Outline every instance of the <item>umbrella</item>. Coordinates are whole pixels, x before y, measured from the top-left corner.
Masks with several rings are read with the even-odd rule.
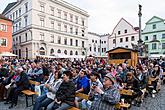
[[[14,54],[9,52],[2,52],[1,54],[0,52],[0,56],[7,57],[13,57],[18,56]]]

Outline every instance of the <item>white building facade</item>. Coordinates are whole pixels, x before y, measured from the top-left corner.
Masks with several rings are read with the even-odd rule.
[[[87,12],[62,0],[18,0],[18,1],[8,5],[4,11],[3,14],[7,17],[13,20],[13,52],[19,56],[19,58],[34,58],[39,55],[71,55],[69,56],[76,55],[84,55],[86,54],[87,46],[88,38],[87,40],[88,28],[88,18],[89,16]]]
[[[88,33],[88,51],[87,55],[98,56],[106,56],[107,55],[106,52],[108,49],[108,40],[109,34],[101,35],[95,33],[89,32]]]
[[[132,43],[135,44],[137,44],[138,39],[139,41],[138,32],[138,28],[134,28],[130,23],[123,18],[120,19],[120,20],[113,30],[112,34],[109,37],[109,48],[110,50],[117,47],[121,47],[132,48]]]

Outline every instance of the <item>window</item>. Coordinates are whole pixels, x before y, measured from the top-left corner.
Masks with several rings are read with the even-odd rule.
[[[92,51],[92,47],[90,47],[90,51]]]
[[[72,35],[73,31],[73,27],[70,27],[70,32]]]
[[[96,47],[94,47],[94,52],[96,52]]]
[[[15,18],[15,13],[13,13],[13,21]]]
[[[16,27],[15,25],[16,28],[16,32],[18,29],[18,25],[16,23]]]
[[[85,22],[83,18],[82,20],[82,26],[86,25],[85,24]]]
[[[71,38],[70,40],[70,46],[74,45],[73,44],[73,40]]]
[[[61,53],[61,51],[62,50],[58,49],[57,53]]]
[[[51,15],[54,16],[54,9],[55,8],[51,7]]]
[[[156,29],[156,24],[153,24],[153,29]]]
[[[19,43],[21,43],[21,36],[19,36]]]
[[[82,47],[84,47],[84,41],[82,41]]]
[[[21,15],[21,8],[19,8],[19,18]]]
[[[64,54],[67,55],[67,50],[66,51],[65,49]]]
[[[73,51],[71,49],[70,54],[71,55],[73,55]]]
[[[95,43],[97,43],[97,40],[95,40]]]
[[[51,43],[54,43],[54,35],[51,35]]]
[[[75,55],[78,55],[78,52],[76,50]]]
[[[75,33],[77,36],[78,34],[78,28],[76,28]]]
[[[131,36],[131,41],[134,41],[135,39],[135,37],[133,36]]]
[[[125,41],[128,42],[128,37],[126,37]]]
[[[102,48],[102,54],[104,52],[104,48]]]
[[[85,52],[83,50],[82,55],[85,55]]]
[[[78,24],[78,16],[75,16],[75,23]]]
[[[100,52],[100,48],[98,48],[98,52]]]
[[[145,36],[145,41],[149,40],[148,39],[148,36]]]
[[[162,43],[162,49],[165,49],[165,43]]]
[[[16,10],[16,18],[18,18],[18,10]]]
[[[148,50],[148,45],[146,43],[145,48],[146,46],[146,50]]]
[[[67,32],[67,25],[64,25],[64,31]]]
[[[123,38],[120,38],[120,43],[123,42]]]
[[[29,2],[25,3],[25,12],[28,12],[28,3]]]
[[[43,12],[45,11],[45,7],[44,4],[40,4],[40,11]]]
[[[64,44],[67,45],[67,38],[64,39]]]
[[[25,21],[25,28],[27,25],[27,17],[28,16],[24,17]]]
[[[165,39],[165,34],[162,34],[162,39]]]
[[[94,43],[94,40],[92,38],[92,43]]]
[[[124,33],[127,33],[127,29],[126,30],[125,28]]]
[[[40,49],[40,55],[45,55],[46,53],[44,48],[42,46]]]
[[[104,52],[106,52],[106,48],[104,48]]]
[[[62,37],[58,36],[58,44],[61,44],[61,38]]]
[[[25,40],[27,43],[28,38],[27,33],[25,33]]]
[[[131,55],[130,52],[123,52],[125,53],[121,52],[123,53],[112,53],[110,56],[110,60],[115,59],[131,59]]]
[[[0,38],[0,46],[5,46],[6,48],[7,44],[7,39],[5,38]]]
[[[84,36],[84,30],[82,30],[82,36]]]
[[[44,41],[44,33],[40,33],[40,40],[43,41]]]
[[[155,35],[153,35],[153,40],[157,40],[157,36]]]
[[[124,47],[128,48],[128,45],[127,45]]]
[[[103,42],[106,43],[106,41]]]
[[[21,20],[19,23],[19,29],[21,29]]]
[[[54,50],[53,47],[50,51],[50,55],[54,55]]]
[[[21,49],[19,49],[19,59],[21,59]]]
[[[61,10],[58,9],[58,17],[61,18]]]
[[[28,48],[26,48],[26,58],[28,58]]]
[[[58,30],[61,31],[61,23],[58,23]]]
[[[113,39],[113,44],[117,43],[116,42],[116,39]]]
[[[5,31],[6,33],[7,29],[7,25],[5,24],[1,24],[0,27],[0,31]]]
[[[67,12],[64,12],[64,19],[67,20]]]
[[[76,46],[78,46],[78,40],[76,40]]]
[[[73,22],[73,16],[74,15],[70,14],[70,21]]]
[[[44,18],[40,18],[40,21],[41,27],[44,27]]]
[[[103,45],[103,40],[102,43]]]
[[[154,51],[157,47],[156,43],[152,43],[152,48]]]
[[[16,36],[16,45],[18,42],[18,38]]]
[[[51,21],[51,28],[54,29],[54,21]]]
[[[120,31],[118,31],[118,35],[120,35]]]
[[[12,15],[10,15],[10,20],[12,20]]]

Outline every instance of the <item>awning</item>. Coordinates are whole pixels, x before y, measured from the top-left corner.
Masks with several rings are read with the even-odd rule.
[[[56,54],[55,57],[58,58],[81,58],[85,59],[85,56],[81,55],[70,55],[60,54]]]
[[[50,58],[57,58],[54,56],[42,55],[37,55],[37,57]]]
[[[151,58],[160,58],[160,56],[165,57],[165,55],[163,54],[152,54],[148,57]]]
[[[1,54],[0,52],[0,56],[7,57],[14,57],[18,56],[14,54],[9,52],[2,52]]]

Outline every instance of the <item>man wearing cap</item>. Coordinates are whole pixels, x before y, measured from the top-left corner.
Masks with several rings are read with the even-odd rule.
[[[11,106],[8,108],[10,109],[17,105],[18,96],[21,92],[22,90],[27,89],[28,89],[29,85],[28,77],[26,73],[24,72],[22,67],[19,67],[17,70],[17,74],[19,74],[19,79],[15,82],[16,86],[17,87],[12,88],[12,90],[10,92],[9,96],[11,99]]]
[[[104,78],[103,83],[104,88],[103,90],[98,87],[95,88],[95,91],[99,94],[98,96],[98,100],[93,101],[92,106],[91,104],[90,110],[114,110],[114,105],[120,101],[120,95],[119,91],[116,86],[115,87],[116,82],[115,78],[110,74],[106,74]]]

